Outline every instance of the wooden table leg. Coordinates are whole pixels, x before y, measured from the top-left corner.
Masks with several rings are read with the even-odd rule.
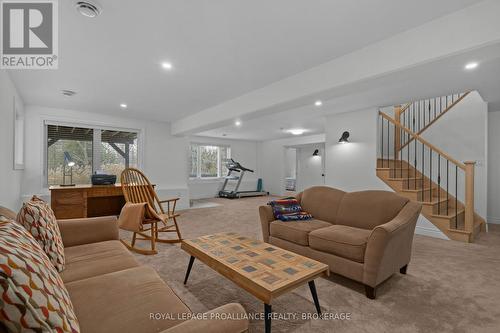
[[[268,304],[264,303],[265,317],[265,333],[271,333],[271,324],[272,308],[270,304]]]
[[[309,286],[314,302],[317,312],[317,313],[321,315],[321,310],[318,297],[317,294],[315,285],[314,280],[308,282]]]
[[[184,285],[186,284],[191,270],[194,262],[195,258],[194,256],[191,256],[189,262],[187,270],[184,281]]]

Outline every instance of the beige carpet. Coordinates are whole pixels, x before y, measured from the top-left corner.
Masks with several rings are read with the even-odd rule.
[[[285,315],[299,315],[294,319],[272,321],[272,332],[500,332],[500,230],[481,235],[475,244],[467,244],[415,235],[413,247],[413,256],[406,276],[397,273],[379,288],[376,301],[365,298],[363,286],[339,276],[333,276],[328,279],[317,279],[316,285],[322,309],[331,315],[350,313],[351,320],[306,320],[301,318],[302,313],[315,313],[309,289],[306,285],[280,297],[273,304],[273,311]],[[182,284],[189,257],[178,245],[160,244],[158,256],[136,256],[142,263],[152,266],[194,312],[204,312],[230,302],[240,302],[249,313],[263,312],[263,306],[258,300],[200,262],[195,261],[187,287]],[[181,229],[185,239],[224,231],[233,231],[244,235],[261,239],[261,233],[257,207],[267,202],[269,198],[262,197],[235,200],[213,199],[222,206],[184,211],[180,220]],[[249,332],[263,332],[263,321],[252,320]]]

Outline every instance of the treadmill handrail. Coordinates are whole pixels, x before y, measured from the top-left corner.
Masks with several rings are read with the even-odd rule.
[[[254,173],[254,170],[243,167],[240,163],[236,161],[232,158],[230,158],[230,159],[226,164],[227,168],[230,170],[238,171],[235,169],[239,169],[243,171]]]

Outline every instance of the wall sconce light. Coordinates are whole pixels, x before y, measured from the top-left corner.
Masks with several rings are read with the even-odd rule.
[[[315,149],[315,151],[314,151],[312,156],[320,156],[319,153],[319,149]]]
[[[339,138],[339,143],[340,143],[344,144],[349,142],[348,139],[350,135],[351,134],[347,131],[344,131],[340,139]]]

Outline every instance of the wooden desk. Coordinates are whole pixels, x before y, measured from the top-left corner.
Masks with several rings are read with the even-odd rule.
[[[113,185],[79,185],[66,187],[58,186],[51,186],[49,189],[51,193],[51,206],[57,219],[62,219],[81,218],[102,216],[119,215],[125,201],[122,191],[121,184]]]

